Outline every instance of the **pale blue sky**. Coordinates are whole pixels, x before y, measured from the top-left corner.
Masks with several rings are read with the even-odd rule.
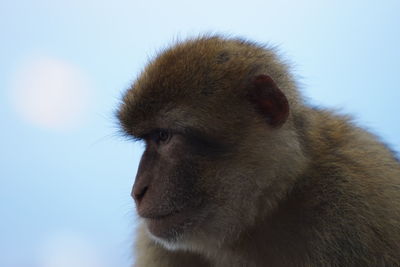
[[[175,39],[207,32],[215,32],[242,36],[262,43],[269,42],[279,46],[284,57],[293,63],[295,72],[301,82],[303,92],[313,104],[336,108],[354,115],[360,125],[369,127],[396,150],[400,152],[400,50],[400,1],[343,1],[294,0],[274,1],[208,1],[123,1],[65,0],[9,1],[1,0],[0,5],[0,118],[2,127],[0,133],[0,267],[50,267],[73,266],[98,267],[129,266],[131,240],[135,218],[134,205],[129,196],[142,147],[119,138],[113,112],[122,93],[136,76],[148,59]],[[72,127],[64,129],[54,121],[54,117],[36,117],[35,95],[26,88],[33,84],[52,86],[61,81],[74,80],[71,99],[60,104],[64,109],[45,114],[72,116]],[[24,110],[25,103],[32,103],[32,107]],[[76,103],[83,99],[81,110]],[[43,77],[40,81],[27,77]]]

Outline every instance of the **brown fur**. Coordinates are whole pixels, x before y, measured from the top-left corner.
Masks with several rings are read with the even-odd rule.
[[[181,207],[193,207],[192,213],[183,213],[179,219],[182,225],[174,228],[178,221],[170,221],[172,233],[164,237],[165,228],[153,228],[160,231],[160,236],[148,233],[149,218],[143,219],[136,241],[136,267],[214,266],[218,267],[287,266],[400,266],[400,164],[393,154],[376,137],[354,125],[349,118],[324,110],[309,107],[305,104],[287,67],[276,55],[273,50],[242,40],[211,36],[186,41],[166,50],[150,63],[124,97],[118,116],[126,133],[137,138],[143,138],[156,129],[195,129],[221,147],[221,153],[212,153],[208,150],[185,157],[185,150],[194,146],[191,142],[177,140],[169,160],[142,164],[135,185],[137,192],[143,192],[143,183],[150,186],[144,200],[136,198],[139,214],[158,214]],[[248,98],[252,82],[257,75],[269,75],[286,97],[290,110],[288,114],[281,112],[277,127],[261,113]],[[285,109],[276,106],[274,112]],[[193,179],[188,181],[188,172]],[[181,170],[178,174],[174,168]]]

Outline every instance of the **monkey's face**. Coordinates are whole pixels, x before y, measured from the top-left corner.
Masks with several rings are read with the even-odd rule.
[[[207,215],[207,208],[212,190],[207,184],[204,178],[207,162],[211,163],[217,157],[225,152],[223,145],[215,142],[207,137],[188,129],[184,131],[168,128],[170,129],[154,129],[142,136],[146,146],[145,150],[141,159],[132,194],[137,206],[138,214],[145,219],[150,233],[159,238],[168,240],[176,238],[186,229],[194,227],[196,223]]]

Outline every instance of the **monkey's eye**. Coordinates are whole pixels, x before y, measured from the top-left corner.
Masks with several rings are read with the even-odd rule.
[[[160,129],[157,133],[156,139],[157,143],[165,143],[165,142],[169,141],[170,137],[171,137],[171,133],[169,131],[162,129]]]

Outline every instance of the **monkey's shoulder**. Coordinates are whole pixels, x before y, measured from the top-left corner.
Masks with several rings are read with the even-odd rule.
[[[325,109],[317,109],[313,108],[306,116],[308,118],[307,122],[303,122],[302,136],[307,144],[313,159],[320,163],[323,161],[326,163],[341,163],[338,165],[357,167],[361,170],[368,171],[379,170],[379,172],[390,171],[396,171],[400,173],[400,163],[395,152],[388,147],[378,136],[359,126],[351,116],[347,115],[342,115],[334,111]],[[400,184],[400,176],[398,180]]]

